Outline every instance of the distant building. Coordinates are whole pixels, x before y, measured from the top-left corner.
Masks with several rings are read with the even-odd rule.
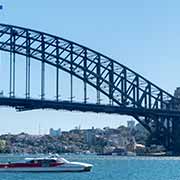
[[[180,98],[180,87],[177,87],[175,91],[174,90],[174,95],[176,98]]]
[[[0,92],[0,97],[3,97],[4,95],[4,91],[2,89]]]
[[[55,130],[52,128],[50,128],[49,133],[50,136],[56,137],[61,136],[62,133],[60,128],[56,130]]]
[[[127,127],[132,130],[133,129],[135,128],[135,121],[133,120],[129,120],[131,121],[127,121]]]
[[[85,135],[85,141],[89,146],[97,144],[96,143],[96,135],[94,127],[91,128],[93,129],[90,129],[86,130]]]
[[[110,137],[108,139],[108,145],[117,147],[121,146],[119,147],[125,147],[129,142],[127,137],[124,137],[119,134],[114,134],[110,135]]]

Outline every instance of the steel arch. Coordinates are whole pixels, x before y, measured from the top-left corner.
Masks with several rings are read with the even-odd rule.
[[[100,101],[100,93],[102,93],[108,97],[109,101],[109,109],[115,108],[110,113],[128,114],[133,116],[151,132],[152,132],[152,123],[156,124],[156,133],[163,129],[163,135],[172,140],[172,137],[167,137],[173,132],[169,132],[173,125],[173,118],[180,117],[179,113],[176,109],[175,104],[178,100],[162,89],[127,67],[100,53],[74,42],[53,35],[38,31],[16,26],[4,24],[0,24],[0,50],[9,52],[11,59],[11,71],[12,69],[10,84],[10,97],[11,99],[15,98],[15,89],[14,72],[15,56],[17,53],[26,57],[26,95],[24,98],[27,102],[31,102],[30,85],[30,58],[31,58],[41,61],[41,103],[46,101],[45,96],[45,64],[49,64],[53,66],[57,69],[56,98],[56,106],[59,101],[59,90],[58,77],[59,69],[69,73],[71,76],[71,82],[73,76],[75,76],[84,82],[84,104],[92,108],[93,109],[87,101],[87,84],[93,87],[97,90],[97,103],[93,106],[99,108],[104,108],[104,112],[109,112]],[[50,108],[50,106],[56,109],[50,102],[48,106],[35,106],[37,102],[33,103],[33,107],[27,103],[21,104],[18,100],[19,106],[15,104],[13,105],[18,109],[23,110],[37,108]],[[73,91],[71,88],[71,103],[73,103]],[[2,104],[7,104],[2,100],[1,100]],[[80,107],[78,110],[84,111]],[[121,113],[119,109],[123,109]]]
[[[55,36],[45,33],[33,30],[15,26],[9,25],[0,24],[0,50],[6,51],[19,54],[33,58],[41,61],[48,64],[52,65],[76,76],[80,79],[89,84],[109,97],[110,100],[118,105],[128,106],[149,109],[166,109],[170,102],[174,97],[135,72],[131,70],[127,67],[95,51],[83,46],[68,40]],[[41,96],[44,96],[43,92]]]

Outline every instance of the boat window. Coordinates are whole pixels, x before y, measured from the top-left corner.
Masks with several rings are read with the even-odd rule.
[[[59,158],[61,159],[36,159],[28,160],[25,162],[30,163],[41,163],[39,164],[46,163],[52,163],[61,162],[62,163],[69,162],[63,158]]]
[[[27,163],[34,164],[34,163],[38,163],[38,161],[36,160],[31,160],[27,161]]]
[[[56,163],[56,160],[52,159],[53,160],[49,160],[50,163]]]
[[[34,160],[30,160],[30,161],[27,162],[29,163],[34,163]]]

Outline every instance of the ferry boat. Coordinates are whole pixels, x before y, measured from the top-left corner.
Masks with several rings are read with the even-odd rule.
[[[44,158],[25,158],[25,162],[21,163],[20,162],[14,163],[9,162],[7,163],[0,163],[0,172],[77,172],[90,171],[93,165],[91,164],[84,163],[80,162],[71,162],[63,158],[51,157],[46,157]]]

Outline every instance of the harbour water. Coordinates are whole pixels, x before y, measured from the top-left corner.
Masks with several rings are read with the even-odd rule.
[[[76,161],[87,162],[93,164],[94,166],[91,172],[71,173],[0,173],[0,180],[180,180],[180,157],[131,157],[109,156],[105,156],[73,155],[69,155],[67,156],[62,156],[71,161]],[[5,155],[0,157],[0,161],[3,162],[20,160],[25,157],[19,156]]]

